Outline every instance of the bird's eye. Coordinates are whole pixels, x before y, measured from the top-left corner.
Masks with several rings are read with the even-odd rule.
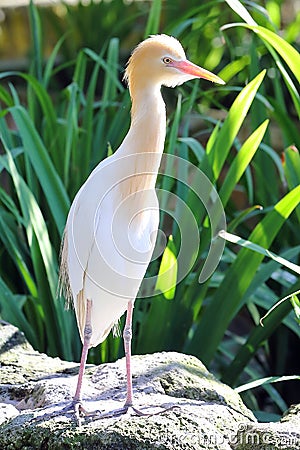
[[[169,57],[164,57],[162,60],[164,64],[169,65],[172,61],[173,60]]]

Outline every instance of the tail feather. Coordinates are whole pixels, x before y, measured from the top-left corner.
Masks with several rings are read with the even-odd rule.
[[[68,242],[67,229],[66,227],[63,234],[62,241],[60,251],[60,266],[58,283],[57,296],[64,296],[66,301],[65,305],[66,309],[74,307],[74,302],[70,283],[68,267]]]

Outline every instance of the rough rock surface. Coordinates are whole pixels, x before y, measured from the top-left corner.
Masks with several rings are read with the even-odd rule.
[[[15,327],[2,323],[0,327],[0,423],[0,449],[90,449],[131,450],[164,449],[267,450],[300,450],[300,406],[296,405],[277,423],[258,423],[251,412],[245,406],[236,392],[220,382],[194,357],[176,353],[161,353],[134,357],[133,362],[135,405],[146,412],[156,412],[164,408],[177,407],[156,415],[144,416],[125,416],[101,419],[97,415],[83,420],[81,426],[77,426],[70,411],[62,413],[62,409],[69,404],[75,389],[78,364],[70,363],[35,352]],[[125,393],[125,363],[122,359],[114,363],[88,367],[84,382],[84,406],[90,410],[110,411],[123,405]]]

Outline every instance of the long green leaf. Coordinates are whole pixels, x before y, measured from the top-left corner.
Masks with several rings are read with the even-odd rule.
[[[32,227],[39,243],[48,278],[48,280],[54,299],[56,295],[57,281],[57,262],[50,240],[45,221],[38,205],[32,193],[29,189],[25,182],[18,172],[15,164],[9,152],[6,146],[6,148],[8,159],[7,158],[8,163],[7,168],[12,177],[21,207],[26,226]],[[31,235],[29,235],[29,245],[31,242]]]
[[[164,251],[161,262],[156,282],[155,291],[158,291],[162,293],[166,299],[172,299],[174,296],[176,288],[177,273],[178,267],[177,269],[176,249],[174,244],[172,234],[169,237],[168,243]]]
[[[17,327],[24,332],[27,338],[32,344],[36,348],[38,348],[38,341],[33,327],[28,321],[24,315],[22,308],[25,301],[27,297],[14,294],[9,288],[2,278],[0,276],[0,310],[1,318],[8,321]]]
[[[214,178],[217,179],[220,173],[230,149],[245,118],[247,113],[264,78],[266,71],[264,70],[241,91],[235,100],[229,111],[228,115],[223,124],[217,136],[214,144],[208,154],[208,159],[213,169]]]
[[[293,82],[282,63],[278,55],[280,55],[289,67],[299,82],[300,78],[300,71],[299,67],[300,59],[300,55],[290,44],[273,32],[261,26],[254,26],[242,23],[238,23],[236,24],[229,24],[222,27],[223,30],[236,26],[244,27],[252,30],[264,41],[268,50],[274,59],[280,71],[291,96],[299,117],[300,117],[300,96]]]
[[[245,239],[222,230],[219,232],[219,236],[225,240],[229,242],[237,244],[244,248],[246,248],[261,254],[272,259],[278,263],[288,268],[296,273],[300,275],[300,266],[289,261],[279,256],[257,244]]]
[[[266,384],[281,382],[283,381],[300,380],[300,376],[294,375],[291,375],[287,376],[272,376],[263,378],[246,383],[235,388],[235,391],[239,393],[243,392],[247,390],[262,386]]]
[[[55,45],[47,61],[44,72],[43,77],[43,84],[45,88],[47,88],[51,77],[52,76],[55,63],[56,59],[61,48],[66,38],[66,34],[62,36],[61,37]]]
[[[243,297],[249,286],[264,256],[255,252],[249,253],[249,249],[242,249],[237,256],[235,261],[227,272],[225,277],[219,288],[214,295],[204,312],[200,323],[192,339],[189,343],[186,350],[191,353],[196,354],[207,364],[213,357],[227,327],[242,303]],[[275,205],[274,207],[255,228],[251,234],[249,240],[262,246],[267,250],[286,220],[299,203],[300,199],[300,186],[297,186]],[[210,340],[205,339],[208,335]],[[234,291],[231,286],[235,286]],[[206,342],[205,346],[202,344]]]
[[[258,148],[262,140],[267,128],[269,122],[267,119],[264,123],[259,126],[245,142],[242,146],[234,160],[231,164],[225,179],[222,183],[219,193],[222,202],[224,207],[225,207],[234,188],[240,179]]]
[[[78,152],[79,129],[78,122],[78,106],[77,108],[79,90],[76,83],[71,83],[67,89],[69,96],[69,101],[67,110],[66,115],[66,121],[64,125],[65,129],[65,146],[64,153],[63,172],[63,176],[64,186],[69,187],[69,179],[71,175],[70,169],[72,150]]]
[[[266,28],[259,26],[251,26],[249,28],[256,32],[263,40],[267,42],[277,51],[287,64],[297,79],[300,84],[300,55],[295,48],[278,35],[271,31]]]
[[[257,350],[271,335],[278,327],[282,321],[292,309],[290,302],[283,302],[265,319],[263,327],[259,325],[252,330],[246,342],[245,343],[236,354],[233,360],[223,373],[222,380],[226,383],[234,384],[245,367]]]
[[[41,139],[28,115],[27,111],[21,106],[16,106],[10,110],[17,126],[24,145],[24,149],[30,160],[44,192],[44,194],[54,218],[57,227],[60,234],[62,234],[65,224],[67,214],[69,207],[69,199],[61,180],[58,175],[53,164]]]
[[[228,4],[247,24],[240,24],[252,30],[258,34],[262,39],[268,43],[278,52],[288,65],[300,83],[300,54],[290,44],[277,34],[268,29],[264,27],[260,26],[254,21],[249,13],[239,0],[225,0]],[[230,25],[226,25],[223,29],[232,26]]]
[[[42,81],[42,34],[40,18],[38,12],[37,8],[33,1],[34,0],[30,0],[29,9],[30,28],[32,37],[32,55],[34,64],[33,67],[33,72],[36,77],[39,81]]]
[[[300,157],[299,152],[293,145],[285,150],[284,154],[283,165],[284,171],[287,181],[289,188],[291,189],[295,187],[300,184]],[[296,209],[296,213],[300,224],[300,205]]]
[[[148,36],[152,34],[157,34],[159,30],[160,17],[162,5],[162,0],[154,0],[151,2],[151,6],[145,31],[144,38],[150,37]]]
[[[43,305],[44,310],[46,317],[45,325],[48,332],[48,336],[61,336],[60,345],[65,348],[63,355],[70,357],[71,353],[70,349],[71,345],[71,340],[68,332],[70,331],[64,322],[64,309],[63,304],[56,299],[56,294],[58,279],[57,260],[51,244],[46,224],[35,198],[22,177],[20,175],[7,147],[3,141],[7,154],[7,169],[13,180],[20,204],[22,212],[26,225],[27,237],[36,274],[40,298],[39,300]],[[50,352],[55,355],[56,347],[53,340],[49,340]],[[6,164],[2,158],[2,164]]]
[[[5,213],[4,215],[4,211],[0,211],[0,229],[1,239],[5,247],[17,268],[20,272],[24,280],[29,291],[32,296],[37,297],[37,288],[35,283],[32,277],[29,269],[27,265],[22,251],[20,247],[19,239],[17,239],[17,230],[12,228],[9,219]]]
[[[247,10],[239,0],[225,0],[227,3],[232,9],[234,11],[248,24],[251,25],[256,26],[257,24],[254,20],[250,14]]]

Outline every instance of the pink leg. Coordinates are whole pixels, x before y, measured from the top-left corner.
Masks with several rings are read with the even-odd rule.
[[[132,330],[132,320],[134,304],[134,300],[128,302],[127,310],[126,321],[123,333],[124,346],[126,363],[127,390],[126,400],[124,406],[118,409],[98,414],[98,418],[112,417],[116,417],[120,415],[133,412],[137,415],[142,416],[146,416],[163,413],[172,409],[176,406],[172,406],[168,408],[164,408],[160,411],[154,413],[150,413],[144,412],[140,410],[133,406],[133,396],[132,381],[131,358],[131,352]],[[80,394],[80,388],[81,384],[79,379],[77,384],[80,385],[76,391],[78,390]],[[83,374],[84,367],[83,365],[82,374]],[[89,415],[88,413],[85,415]]]
[[[86,310],[86,321],[84,331],[84,338],[82,351],[80,365],[76,390],[74,397],[74,402],[79,402],[83,399],[81,393],[83,377],[85,369],[88,352],[92,333],[91,320],[91,313],[92,301],[87,299]]]
[[[84,409],[81,403],[82,399],[82,396],[81,392],[82,388],[83,377],[85,369],[88,351],[89,350],[92,333],[91,318],[92,300],[87,300],[86,309],[86,320],[85,324],[84,333],[83,345],[80,364],[79,370],[76,391],[72,403],[67,406],[58,412],[61,414],[67,413],[71,411],[75,412],[76,421],[79,426],[81,422],[80,417],[80,413],[86,416],[90,416],[94,414],[93,412],[89,412]],[[49,417],[54,417],[58,414],[56,412],[46,416]]]
[[[121,408],[101,414],[100,417],[104,418],[105,417],[118,416],[126,413],[132,411],[138,415],[143,415],[147,416],[149,414],[144,413],[133,406],[133,394],[132,381],[131,358],[131,352],[132,330],[132,320],[134,304],[133,300],[128,302],[127,310],[126,321],[123,333],[124,346],[126,363],[126,369],[127,391],[126,400],[124,406]]]
[[[84,336],[83,345],[79,370],[76,391],[72,403],[74,407],[76,419],[78,424],[80,425],[80,412],[86,415],[90,414],[83,408],[81,403],[82,399],[82,387],[83,377],[85,369],[88,352],[90,345],[91,336],[92,334],[91,317],[92,301],[87,299],[86,308],[86,321],[84,331]]]
[[[126,360],[127,392],[126,400],[124,406],[118,409],[102,413],[98,410],[89,412],[84,409],[81,403],[82,399],[82,384],[92,332],[91,321],[91,315],[92,301],[87,299],[86,312],[86,321],[84,331],[84,338],[78,377],[76,391],[73,400],[73,402],[60,411],[60,414],[69,412],[71,410],[75,411],[76,420],[79,426],[81,423],[80,413],[85,416],[102,418],[109,417],[116,417],[120,415],[132,412],[140,416],[146,416],[159,414],[173,409],[177,406],[173,406],[166,408],[162,408],[161,411],[150,413],[144,412],[134,407],[133,403],[132,374],[131,367],[131,351],[132,329],[132,320],[134,304],[132,300],[128,303],[126,321],[123,335]],[[55,417],[58,413],[52,413],[46,417]]]
[[[133,306],[133,301],[129,301],[127,308],[127,311],[125,327],[123,332],[124,346],[126,361],[126,366],[127,388],[127,392],[126,401],[124,407],[128,407],[132,406],[133,402],[132,376],[131,363],[131,352],[132,330],[132,322],[133,310],[134,304]]]

